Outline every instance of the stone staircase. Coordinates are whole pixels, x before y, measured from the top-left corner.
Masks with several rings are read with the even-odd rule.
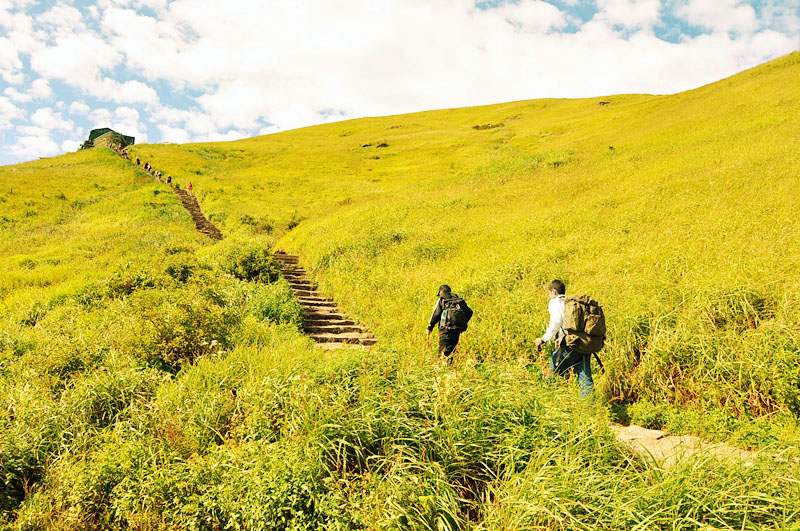
[[[332,299],[323,297],[317,290],[317,286],[308,279],[305,269],[299,266],[299,261],[297,256],[287,254],[282,251],[277,251],[274,256],[281,263],[281,272],[289,283],[303,309],[303,331],[322,348],[331,349],[346,347],[370,347],[377,343],[377,339],[351,320],[347,316]]]

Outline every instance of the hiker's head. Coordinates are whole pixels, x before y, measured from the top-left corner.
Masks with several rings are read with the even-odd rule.
[[[558,280],[553,280],[548,286],[548,292],[552,298],[565,294],[565,285],[562,281]]]
[[[451,294],[451,289],[449,285],[444,284],[439,287],[438,294],[438,296],[445,299],[450,298]]]

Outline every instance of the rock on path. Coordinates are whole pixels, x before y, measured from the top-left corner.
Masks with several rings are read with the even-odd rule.
[[[681,458],[700,453],[704,453],[722,459],[736,458],[743,461],[747,464],[752,464],[755,456],[752,452],[721,443],[712,443],[695,436],[687,435],[668,435],[665,431],[649,429],[634,425],[626,426],[613,423],[610,427],[619,441],[636,452],[651,457],[655,462],[660,463],[667,467],[675,465]]]
[[[289,283],[303,309],[303,331],[322,348],[331,349],[346,347],[370,347],[376,343],[377,339],[351,320],[347,316],[332,299],[323,297],[317,290],[315,285],[307,278],[305,269],[299,266],[298,257],[278,250],[274,255],[281,265],[281,272]]]

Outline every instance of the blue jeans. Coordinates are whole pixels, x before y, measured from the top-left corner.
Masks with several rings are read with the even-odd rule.
[[[573,351],[565,347],[560,347],[554,351],[550,361],[550,375],[554,374],[563,375],[572,371],[577,373],[578,382],[581,390],[581,397],[585,398],[592,392],[593,386],[593,381],[591,369],[591,355],[583,355]]]

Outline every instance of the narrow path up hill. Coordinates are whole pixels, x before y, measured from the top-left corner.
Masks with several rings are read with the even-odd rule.
[[[370,347],[377,343],[377,339],[351,320],[347,316],[332,299],[323,297],[317,290],[315,285],[307,278],[305,269],[299,266],[298,257],[279,251],[274,254],[281,264],[282,273],[289,283],[303,309],[303,331],[323,348],[332,349],[348,346]]]

